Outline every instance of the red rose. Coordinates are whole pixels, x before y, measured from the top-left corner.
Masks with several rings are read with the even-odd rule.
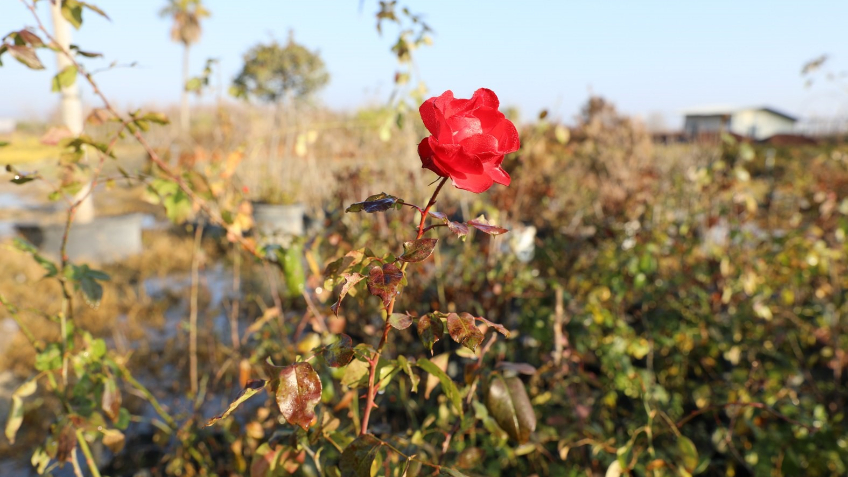
[[[505,185],[510,185],[510,176],[500,167],[506,153],[517,151],[520,145],[517,129],[498,109],[500,101],[492,90],[481,88],[474,93],[471,99],[455,99],[450,89],[438,97],[430,98],[421,105],[419,110],[425,126],[432,135],[424,139],[418,146],[418,152],[424,167],[443,177],[450,177],[455,187],[477,193],[483,192],[490,188],[494,182]]]

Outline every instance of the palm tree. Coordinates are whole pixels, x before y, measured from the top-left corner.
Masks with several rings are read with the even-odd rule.
[[[180,119],[181,133],[185,136],[189,130],[189,111],[188,92],[185,86],[189,78],[189,50],[191,45],[199,40],[201,33],[200,19],[209,16],[210,12],[201,4],[201,0],[168,0],[167,4],[160,12],[160,16],[173,19],[171,31],[171,39],[176,42],[182,43],[184,48],[183,57],[183,68]]]

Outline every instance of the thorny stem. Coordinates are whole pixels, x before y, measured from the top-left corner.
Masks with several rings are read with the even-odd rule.
[[[368,361],[370,366],[369,373],[368,388],[366,398],[366,403],[361,424],[360,435],[367,434],[371,412],[375,405],[374,401],[377,393],[377,388],[375,388],[375,379],[376,371],[383,348],[388,338],[388,335],[391,328],[388,318],[393,312],[394,306],[398,295],[394,295],[386,308],[386,320],[381,339],[374,355]],[[445,176],[439,183],[424,209],[416,208],[421,214],[417,235],[416,239],[420,239],[423,235],[425,231],[424,226],[429,211],[436,202],[436,199],[442,188],[449,178]],[[407,263],[406,261],[401,267],[401,271],[405,270]]]

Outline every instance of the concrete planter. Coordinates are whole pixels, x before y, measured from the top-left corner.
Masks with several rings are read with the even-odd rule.
[[[255,203],[253,207],[254,219],[256,224],[255,232],[268,243],[279,243],[290,239],[295,236],[304,236],[305,228],[304,222],[305,216],[305,206],[301,204],[279,205],[273,204]]]
[[[107,262],[116,261],[139,253],[143,250],[141,241],[143,214],[129,214],[115,217],[99,217],[88,223],[74,223],[71,227],[66,249],[69,259],[73,261],[83,260],[97,262]],[[46,254],[55,258],[59,257],[64,230],[64,224],[18,224],[15,228],[22,235]]]

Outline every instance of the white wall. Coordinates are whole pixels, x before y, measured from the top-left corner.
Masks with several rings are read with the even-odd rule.
[[[791,133],[794,126],[794,121],[765,110],[750,109],[737,111],[731,116],[730,131],[736,134],[744,136],[748,136],[758,140],[766,139],[776,134],[785,133]]]

